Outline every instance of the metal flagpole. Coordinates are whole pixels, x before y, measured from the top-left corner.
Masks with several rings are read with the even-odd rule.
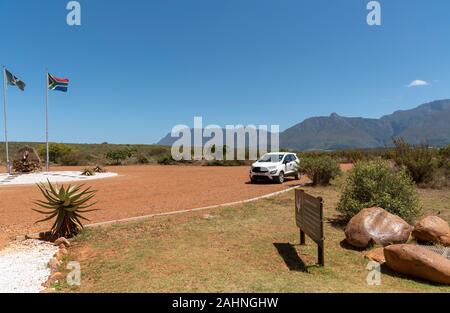
[[[6,70],[5,66],[3,66],[3,70],[4,90],[4,126],[5,142],[6,162],[6,170],[9,175],[10,173],[10,168],[9,151],[8,142],[7,123],[7,98],[6,94],[7,90],[7,83]]]
[[[45,105],[46,123],[46,172],[50,171],[49,170],[49,150],[48,131],[48,69],[46,69],[45,85],[46,93],[46,107]]]

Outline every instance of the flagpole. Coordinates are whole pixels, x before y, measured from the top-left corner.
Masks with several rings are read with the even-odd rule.
[[[4,125],[5,143],[6,163],[6,168],[7,174],[10,174],[10,168],[9,151],[8,142],[7,123],[7,95],[6,97],[7,87],[6,70],[5,66],[3,66],[3,70],[4,90]]]
[[[45,85],[46,93],[46,103],[45,107],[46,123],[46,172],[50,171],[49,170],[49,150],[48,131],[48,69],[46,69]]]

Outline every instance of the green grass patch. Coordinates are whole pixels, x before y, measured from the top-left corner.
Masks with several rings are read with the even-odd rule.
[[[307,238],[307,246],[299,246],[299,235],[294,220],[294,193],[290,192],[273,198],[227,208],[221,208],[200,212],[154,218],[143,221],[89,229],[75,239],[67,260],[81,262],[82,279],[80,287],[58,286],[58,290],[81,292],[450,292],[450,288],[410,279],[387,272],[382,273],[382,286],[370,286],[366,284],[367,264],[362,252],[347,249],[341,245],[345,235],[341,226],[335,222],[338,214],[335,208],[341,195],[334,187],[306,188],[307,192],[325,199],[325,259],[326,267],[316,266],[316,245]],[[442,217],[449,218],[448,190],[436,191],[420,190],[421,201],[431,214],[440,212]]]

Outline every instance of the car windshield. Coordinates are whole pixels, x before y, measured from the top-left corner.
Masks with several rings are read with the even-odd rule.
[[[283,156],[282,154],[267,154],[262,157],[262,158],[257,161],[260,162],[278,162],[282,160]]]

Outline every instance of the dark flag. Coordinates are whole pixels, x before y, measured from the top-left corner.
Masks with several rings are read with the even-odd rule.
[[[6,79],[8,84],[12,86],[17,86],[20,90],[24,91],[25,89],[26,84],[15,76],[11,74],[8,70],[5,69]]]

